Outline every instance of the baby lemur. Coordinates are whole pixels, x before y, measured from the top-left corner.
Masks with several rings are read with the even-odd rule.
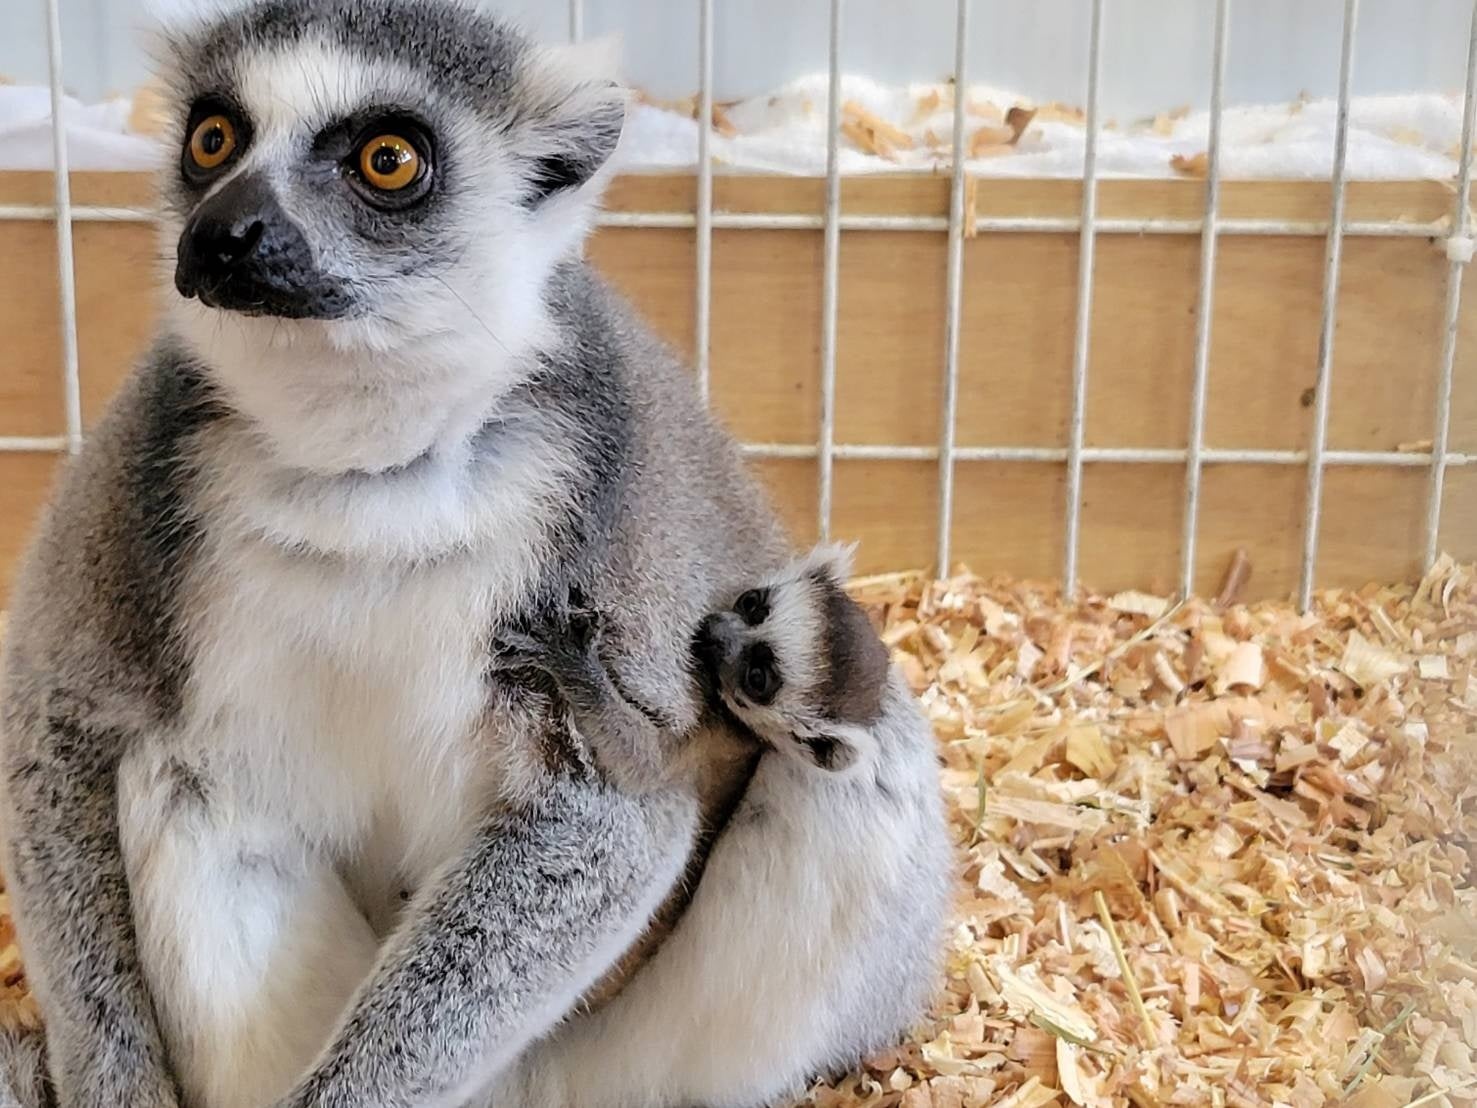
[[[741,592],[728,608],[706,615],[692,632],[692,675],[713,711],[761,745],[831,772],[844,772],[864,766],[874,743],[867,728],[880,716],[889,665],[888,654],[863,610],[843,591],[850,565],[850,550],[822,545]],[[526,628],[504,630],[494,644],[497,666],[540,670],[552,679],[578,733],[589,745],[600,768],[623,789],[639,792],[668,782],[681,739],[631,701],[600,657],[600,617],[576,586],[566,602],[553,604]]]

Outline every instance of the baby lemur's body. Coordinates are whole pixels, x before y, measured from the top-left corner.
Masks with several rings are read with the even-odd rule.
[[[932,982],[950,872],[930,734],[899,680],[889,675],[871,725],[874,772],[823,775],[800,759],[763,754],[708,708],[689,671],[692,627],[791,556],[773,514],[678,365],[576,256],[623,114],[623,97],[469,6],[438,0],[255,0],[170,27],[165,35],[176,108],[160,223],[177,270],[157,340],[63,476],[11,598],[0,698],[6,877],[28,970],[43,1009],[55,1099],[64,1108],[366,1108],[759,1105],[896,1037],[921,1010]],[[600,656],[626,699],[692,752],[674,778],[638,793],[607,785],[565,723],[554,689],[499,667],[493,643],[574,588],[601,614]],[[580,1014],[576,1003],[628,951],[689,866],[707,815],[732,810],[687,909],[651,958],[599,1012]]]

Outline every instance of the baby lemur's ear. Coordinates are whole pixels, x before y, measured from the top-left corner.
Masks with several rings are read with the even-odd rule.
[[[837,774],[846,774],[858,769],[871,760],[875,752],[876,740],[868,729],[841,723],[831,723],[813,732],[792,735],[793,753],[820,769]]]
[[[623,129],[629,96],[616,79],[619,40],[612,36],[590,42],[565,46],[536,48],[530,56],[515,113],[520,152],[528,159],[528,203],[534,207],[560,194],[582,189],[594,180],[616,150]]]
[[[819,578],[842,589],[853,574],[853,561],[856,548],[856,543],[823,543],[815,547],[800,559],[801,573]]]

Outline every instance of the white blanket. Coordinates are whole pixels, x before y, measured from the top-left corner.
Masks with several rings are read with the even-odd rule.
[[[1433,93],[1357,98],[1352,106],[1348,161],[1349,177],[1362,180],[1449,179],[1455,175],[1461,123],[1460,99]],[[719,170],[823,176],[826,166],[826,77],[819,75],[797,80],[774,93],[728,106],[724,113],[737,134],[713,133],[711,149]],[[1326,100],[1295,104],[1236,106],[1226,109],[1222,132],[1222,168],[1227,179],[1328,179],[1332,170],[1335,104]],[[886,86],[856,75],[843,78],[843,97],[908,134],[915,144],[888,159],[841,140],[840,167],[844,174],[947,171],[952,120],[950,89],[940,85]],[[1207,149],[1208,113],[1195,111],[1174,119],[1169,112],[1154,121],[1117,121],[1099,137],[1098,172],[1105,177],[1174,177],[1173,156],[1191,158]],[[155,140],[128,131],[130,101],[119,99],[88,106],[68,98],[63,107],[71,166],[83,170],[145,170],[158,162]],[[968,160],[969,172],[982,177],[1078,177],[1082,174],[1085,128],[1076,121],[1044,118],[1031,124],[1012,151]],[[618,154],[624,172],[691,170],[697,163],[698,123],[678,111],[636,103]],[[0,169],[50,169],[52,159],[49,101],[44,87],[0,86]],[[972,85],[966,101],[975,108],[966,117],[967,139],[1021,99],[1004,90]],[[936,93],[939,107],[922,112]]]

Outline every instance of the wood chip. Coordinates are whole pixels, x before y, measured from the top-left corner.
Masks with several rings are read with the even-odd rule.
[[[939,110],[942,104],[942,97],[939,90],[935,89],[922,95],[916,100],[913,118],[910,122],[914,124],[921,122]]]
[[[1216,607],[1225,608],[1238,603],[1245,588],[1251,579],[1252,569],[1249,556],[1245,548],[1236,548],[1231,561],[1228,565],[1215,600]]]
[[[1449,680],[1450,673],[1446,657],[1442,655],[1421,655],[1417,661],[1419,677],[1426,680]]]
[[[1136,591],[1124,591],[1116,594],[1109,598],[1108,605],[1115,610],[1123,613],[1144,615],[1152,619],[1157,619],[1163,616],[1170,606],[1170,601],[1161,597]]]
[[[1209,155],[1207,150],[1190,155],[1178,154],[1171,155],[1170,166],[1180,175],[1195,178],[1204,178],[1208,176],[1209,170]]]
[[[907,132],[869,111],[855,101],[848,100],[842,106],[841,132],[861,149],[886,158],[895,158],[897,151],[912,149],[915,142]]]
[[[1219,696],[1234,691],[1258,690],[1264,685],[1266,672],[1261,645],[1253,642],[1243,642],[1237,644],[1221,668],[1215,680],[1215,691]]]
[[[1357,631],[1353,631],[1349,636],[1337,668],[1362,688],[1368,689],[1379,685],[1404,672],[1409,668],[1406,662],[1388,649],[1373,644]]]
[[[1110,747],[1103,739],[1099,728],[1091,724],[1073,727],[1069,730],[1066,743],[1065,760],[1088,777],[1106,779],[1111,777],[1117,764]]]
[[[989,125],[978,128],[971,135],[969,145],[970,156],[975,158],[995,156],[1012,152],[1019,143],[1027,128],[1036,116],[1036,109],[1017,105],[1009,109],[1005,114],[1003,123],[999,125]]]
[[[126,127],[131,133],[150,136],[161,136],[170,125],[174,100],[161,85],[151,82],[137,88],[132,97]]]

